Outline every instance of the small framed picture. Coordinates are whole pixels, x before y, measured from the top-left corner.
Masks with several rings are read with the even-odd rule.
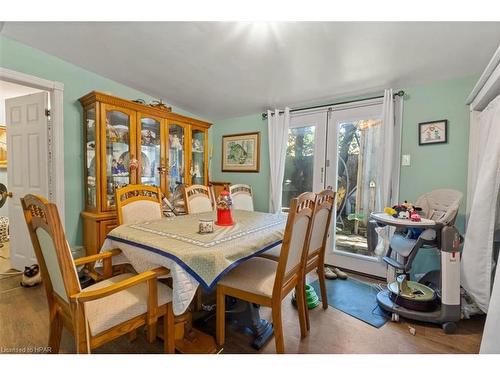
[[[259,131],[254,133],[248,133],[228,135],[224,135],[222,138],[222,172],[259,172],[260,156],[260,135]]]
[[[418,124],[419,138],[419,145],[427,145],[432,144],[447,143],[448,137],[447,130],[448,120],[437,120],[439,121],[424,122]]]

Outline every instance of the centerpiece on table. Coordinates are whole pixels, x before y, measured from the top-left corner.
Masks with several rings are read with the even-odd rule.
[[[232,216],[231,208],[232,204],[232,200],[228,191],[224,190],[220,194],[217,200],[217,220],[215,224],[221,226],[229,226],[234,225],[234,222]]]

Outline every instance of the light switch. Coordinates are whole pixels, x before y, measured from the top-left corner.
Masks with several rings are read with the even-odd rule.
[[[402,156],[402,166],[410,166],[410,154],[405,154],[403,155]]]

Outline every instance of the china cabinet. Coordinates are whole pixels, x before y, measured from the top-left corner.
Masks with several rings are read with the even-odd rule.
[[[172,112],[168,107],[150,106],[94,91],[79,99],[83,107],[84,131],[84,191],[85,208],[82,213],[83,223],[83,241],[88,255],[98,252],[108,232],[117,225],[114,193],[116,188],[131,184],[143,184],[159,186],[167,198],[174,192],[178,184],[208,184],[208,130],[211,124]]]

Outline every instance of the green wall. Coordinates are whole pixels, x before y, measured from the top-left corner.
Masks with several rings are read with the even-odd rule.
[[[102,91],[118,96],[130,99],[144,98],[147,102],[155,99],[143,93],[93,73],[53,56],[27,46],[4,36],[0,34],[0,66],[9,69],[54,81],[58,81],[64,84],[64,148],[65,168],[64,172],[65,186],[65,230],[70,244],[82,244],[82,235],[80,213],[83,208],[83,182],[82,129],[82,109],[77,99],[93,90]],[[173,111],[193,117],[198,117],[178,108],[173,108]]]
[[[269,200],[269,180],[270,172],[269,161],[268,140],[267,121],[262,121],[261,112],[254,115],[219,121],[212,126],[213,152],[211,171],[211,180],[216,181],[247,184],[252,186],[254,195],[254,205],[256,210],[267,212]],[[234,134],[243,132],[260,132],[261,136],[260,163],[260,169],[259,173],[240,173],[230,172],[222,173],[221,166],[222,151],[221,147],[223,135]]]
[[[402,146],[402,154],[411,154],[411,166],[401,166],[400,200],[415,201],[422,193],[439,188],[448,188],[460,190],[464,195],[464,201],[461,207],[457,221],[457,225],[460,231],[464,231],[465,202],[467,178],[469,115],[465,100],[478,78],[474,76],[411,86],[403,88],[407,94],[404,103]],[[261,113],[216,122],[213,127],[214,154],[212,168],[212,179],[218,181],[228,181],[232,183],[246,183],[253,186],[257,210],[267,211],[269,195],[269,164],[267,134],[267,122],[262,120]],[[221,135],[259,130],[262,134],[261,151],[261,167],[259,173],[221,173]],[[448,144],[422,146],[418,146],[417,123],[448,118]],[[436,265],[436,255],[432,250],[419,254],[415,269],[416,273]],[[376,93],[367,97],[380,94]]]
[[[411,166],[401,166],[400,193],[401,199],[416,200],[421,193],[440,188],[449,188],[461,191],[464,195],[464,199],[459,211],[456,224],[458,229],[464,234],[465,228],[465,219],[467,180],[469,131],[469,111],[464,102],[477,80],[478,76],[473,76],[428,84],[408,88],[408,98],[405,102],[402,143],[402,154],[411,154]],[[430,121],[448,118],[448,143],[434,145],[418,146],[417,123]],[[412,274],[419,274],[436,267],[439,263],[439,254],[431,249],[426,249],[419,252],[415,260]]]

